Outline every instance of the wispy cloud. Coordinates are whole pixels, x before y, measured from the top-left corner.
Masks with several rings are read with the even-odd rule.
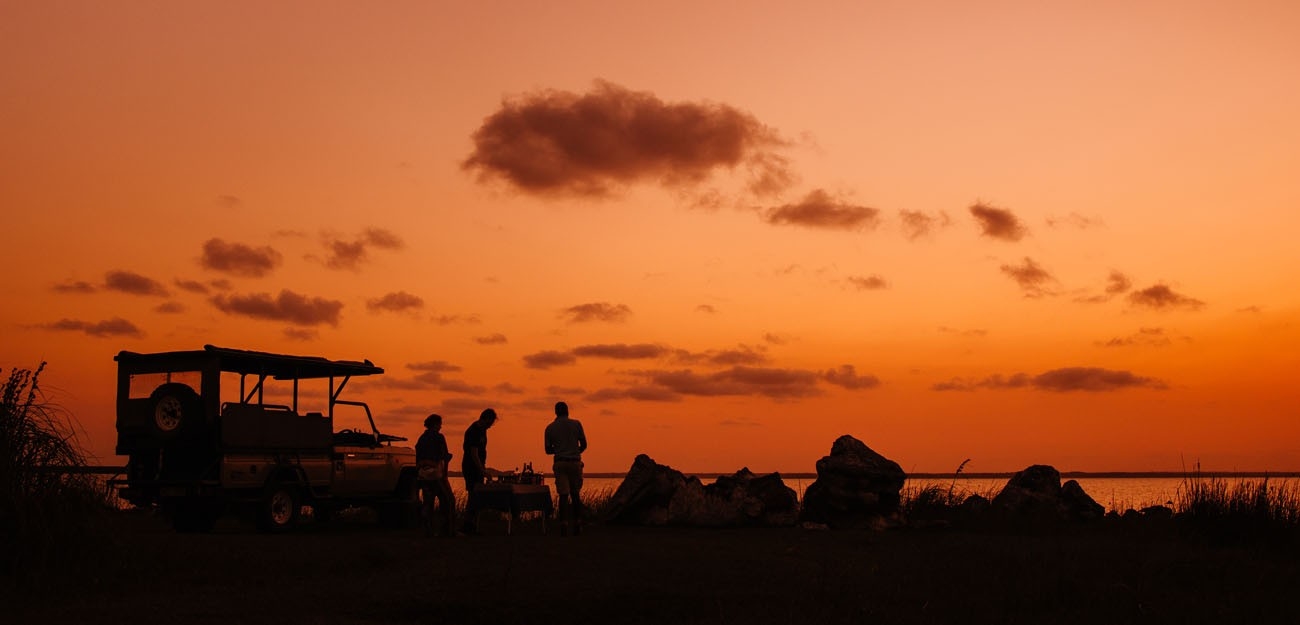
[[[145,336],[143,331],[128,320],[117,317],[96,322],[65,318],[53,323],[40,326],[48,331],[80,332],[90,336],[99,338],[124,336],[137,338]]]
[[[110,290],[135,295],[164,297],[169,295],[168,291],[160,282],[142,275],[127,271],[115,270],[106,273],[104,288]]]
[[[456,325],[476,325],[482,323],[480,315],[476,314],[443,314],[432,317],[432,321],[441,326]]]
[[[1143,346],[1150,347],[1163,347],[1171,345],[1173,341],[1168,333],[1162,328],[1155,328],[1143,327],[1133,334],[1122,337],[1117,337],[1104,341],[1096,341],[1097,346],[1110,348],[1119,347]]]
[[[212,238],[204,243],[200,264],[204,268],[237,276],[254,278],[266,276],[282,263],[283,258],[281,254],[270,246],[255,247],[240,243],[231,243],[218,238]]]
[[[425,306],[422,298],[404,291],[388,293],[381,297],[367,300],[367,309],[373,312],[399,312],[419,310]]]
[[[641,182],[653,182],[672,187],[699,185],[717,171],[742,167],[749,173],[748,188],[757,195],[771,195],[787,188],[796,179],[787,162],[776,150],[787,145],[775,132],[747,113],[723,104],[662,101],[652,93],[633,91],[605,81],[596,81],[591,91],[583,94],[554,90],[536,91],[503,101],[500,109],[488,116],[472,136],[474,149],[461,167],[477,174],[480,181],[499,180],[522,192],[536,195],[605,197],[624,186]]]
[[[879,209],[853,204],[841,199],[833,197],[824,189],[815,189],[798,202],[771,208],[766,211],[765,219],[768,223],[776,225],[788,224],[815,228],[849,230],[860,229],[874,229],[879,223]]]
[[[880,290],[889,288],[889,283],[882,277],[874,274],[869,276],[851,276],[847,278],[848,283],[858,290]]]
[[[51,289],[56,292],[60,293],[77,294],[87,294],[97,292],[96,286],[84,281],[72,281],[54,285]]]
[[[462,370],[462,367],[443,360],[433,360],[431,361],[425,361],[410,363],[406,364],[406,368],[414,371],[431,372],[457,372]]]
[[[186,309],[184,305],[174,301],[169,301],[158,305],[154,309],[155,312],[166,314],[178,314],[184,312]]]
[[[1015,281],[1020,287],[1025,297],[1034,298],[1052,294],[1048,287],[1057,280],[1045,269],[1029,257],[1025,257],[1021,265],[1011,265],[1005,264],[1000,266],[1000,270]]]
[[[821,393],[816,384],[820,376],[816,372],[790,369],[737,366],[722,371],[699,373],[689,369],[669,371],[661,370],[633,372],[652,384],[682,395],[699,396],[763,396],[771,398],[797,398],[817,395]]]
[[[310,342],[319,339],[319,332],[315,330],[302,328],[288,327],[282,330],[283,335],[287,340],[302,342]]]
[[[494,333],[489,335],[474,337],[475,342],[482,345],[498,345],[505,344],[509,341],[505,334],[498,333]]]
[[[580,346],[572,349],[571,353],[575,356],[626,360],[658,358],[667,354],[669,350],[663,346],[652,344],[623,344],[600,344]]]
[[[933,214],[920,211],[900,210],[898,212],[902,231],[905,237],[913,241],[931,234],[937,230],[948,227],[951,223],[951,219],[944,211]]]
[[[576,363],[577,359],[572,353],[552,350],[546,350],[523,356],[524,366],[528,368],[537,369],[548,369],[557,366],[571,365]]]
[[[1136,388],[1166,389],[1168,385],[1159,379],[1137,375],[1129,371],[1089,367],[1068,367],[1051,370],[1037,375],[1018,373],[1009,376],[995,375],[977,380],[956,378],[932,385],[932,391],[972,391],[980,389],[1031,389],[1055,392],[1105,392]]]
[[[583,323],[596,321],[616,323],[626,321],[632,313],[631,308],[624,304],[613,304],[605,302],[597,302],[572,306],[561,311],[561,317],[567,317],[568,323]]]
[[[1029,232],[1019,219],[1009,210],[992,206],[982,203],[977,203],[970,206],[969,210],[979,226],[983,236],[1008,241],[1019,241]]]
[[[829,369],[822,373],[822,379],[830,384],[851,390],[871,389],[880,386],[881,382],[875,375],[859,375],[853,365],[842,365],[837,368]]]
[[[1128,300],[1132,305],[1159,310],[1183,309],[1192,310],[1198,310],[1206,304],[1199,300],[1177,293],[1170,287],[1164,284],[1157,284],[1128,294]]]
[[[282,321],[302,326],[312,326],[322,324],[337,326],[343,304],[339,301],[307,296],[285,289],[276,296],[265,293],[259,293],[244,295],[216,295],[209,300],[220,310],[228,314],[244,316],[256,319]]]
[[[369,249],[374,248],[393,250],[401,249],[405,246],[401,238],[390,231],[378,228],[368,228],[356,237],[349,239],[327,236],[324,243],[327,250],[327,255],[323,262],[329,269],[358,271],[369,258]]]
[[[1079,229],[1087,229],[1097,227],[1104,227],[1104,223],[1100,218],[1094,217],[1087,217],[1073,212],[1063,217],[1048,217],[1046,220],[1047,225],[1052,228],[1071,227]]]

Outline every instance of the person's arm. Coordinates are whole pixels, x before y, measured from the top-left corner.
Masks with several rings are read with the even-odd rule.
[[[556,448],[555,442],[550,428],[548,427],[544,432],[544,450],[547,455],[554,455]]]
[[[578,448],[580,453],[585,452],[588,446],[587,439],[581,423],[578,423],[577,431],[578,435]]]

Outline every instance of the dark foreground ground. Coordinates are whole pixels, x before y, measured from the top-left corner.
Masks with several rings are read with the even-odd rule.
[[[506,537],[504,524],[485,518],[483,536],[427,539],[417,530],[383,529],[363,519],[347,519],[285,535],[265,535],[235,521],[221,523],[213,534],[174,534],[163,519],[138,512],[118,513],[107,521],[116,542],[110,556],[64,579],[5,581],[3,623],[179,623],[189,625],[251,623],[517,623],[529,625],[603,623],[1029,623],[1300,623],[1300,566],[1294,546],[1218,545],[1162,527],[1096,526],[1053,531],[958,530],[826,531],[791,529],[708,530],[589,526],[580,538],[542,535],[536,519]]]

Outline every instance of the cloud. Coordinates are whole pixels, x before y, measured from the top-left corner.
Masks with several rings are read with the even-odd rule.
[[[369,247],[375,247],[392,250],[404,248],[404,243],[398,236],[387,230],[376,228],[368,228],[355,238],[351,240],[345,240],[337,238],[327,238],[325,242],[328,254],[324,261],[325,266],[331,269],[357,271],[369,258]]]
[[[718,169],[746,168],[750,192],[770,195],[787,187],[796,179],[785,159],[774,151],[787,144],[775,132],[748,114],[727,105],[707,103],[668,103],[647,92],[636,92],[598,79],[586,95],[556,90],[537,91],[503,101],[500,109],[488,116],[472,136],[474,150],[462,164],[464,170],[476,173],[479,181],[502,180],[515,189],[532,195],[605,197],[612,195],[615,189],[639,182],[653,182],[677,188],[702,183]]]
[[[576,364],[577,358],[571,353],[551,350],[547,350],[523,356],[525,367],[535,369],[548,369],[555,366],[569,365]]]
[[[1161,380],[1136,375],[1128,371],[1089,367],[1067,367],[1052,370],[1033,376],[1023,373],[1017,373],[1007,377],[995,375],[976,381],[957,378],[932,385],[931,389],[937,391],[971,391],[979,389],[1017,389],[1028,388],[1053,392],[1107,392],[1135,388],[1166,389],[1167,385]]]
[[[663,356],[669,352],[667,348],[658,345],[650,344],[599,344],[595,345],[578,346],[570,351],[574,356],[604,358],[626,360],[656,358]]]
[[[234,209],[240,207],[243,203],[240,197],[232,195],[218,195],[215,199],[216,205],[224,209]]]
[[[1109,275],[1105,291],[1107,294],[1114,295],[1125,293],[1131,288],[1131,281],[1126,275],[1118,271],[1112,270]]]
[[[914,241],[922,237],[930,235],[937,229],[946,228],[951,224],[951,219],[944,211],[933,215],[920,211],[898,210],[902,231],[908,239]]]
[[[45,329],[53,331],[69,331],[80,332],[93,337],[112,337],[117,336],[144,337],[144,332],[128,320],[116,318],[95,322],[91,322],[65,318],[53,323],[40,326]]]
[[[414,371],[435,372],[439,373],[444,372],[457,372],[463,370],[460,366],[441,360],[435,360],[431,361],[425,361],[406,364],[406,368]]]
[[[769,209],[764,219],[770,224],[776,225],[787,224],[818,228],[849,230],[862,228],[873,229],[879,224],[879,210],[865,206],[850,204],[842,200],[833,198],[824,189],[815,189],[797,203],[784,205]]]
[[[815,384],[820,377],[816,372],[787,369],[736,366],[725,370],[706,374],[698,374],[691,370],[633,372],[649,380],[652,384],[682,395],[701,396],[764,396],[772,398],[797,398],[817,395],[821,393]]]
[[[1105,341],[1096,341],[1097,345],[1103,347],[1117,347],[1140,346],[1162,347],[1171,345],[1172,341],[1162,328],[1148,328],[1144,327],[1139,329],[1137,333],[1124,337],[1118,337]]]
[[[470,325],[476,325],[481,323],[481,317],[477,314],[446,314],[433,317],[432,320],[439,325],[443,326],[459,324]]]
[[[142,275],[131,272],[119,270],[106,272],[104,288],[129,294],[147,296],[165,296],[169,294],[166,288],[157,281]]]
[[[547,395],[554,396],[580,395],[586,392],[582,387],[564,387],[555,385],[551,385],[546,388]]]
[[[525,388],[507,382],[503,382],[492,387],[493,390],[499,393],[510,394],[522,394],[526,392]]]
[[[169,301],[158,305],[154,309],[155,312],[166,314],[175,314],[184,312],[186,309],[182,304],[173,301]]]
[[[402,291],[389,293],[379,298],[367,300],[367,309],[373,312],[385,311],[396,312],[421,309],[424,305],[423,299],[415,295]]]
[[[319,332],[314,330],[289,327],[283,329],[282,333],[285,338],[293,341],[308,342],[313,341],[319,338]]]
[[[851,390],[859,390],[880,387],[880,381],[877,377],[870,375],[859,376],[853,365],[842,365],[836,369],[830,369],[823,372],[822,379],[828,383]]]
[[[451,392],[467,394],[481,394],[487,391],[486,386],[476,385],[472,385],[466,382],[457,380],[441,380],[438,384],[438,389],[445,392]]]
[[[707,314],[716,314],[718,311],[714,306],[706,304],[703,304],[696,306],[695,311]]]
[[[561,311],[561,316],[568,316],[568,323],[582,323],[594,321],[613,322],[625,322],[632,312],[628,305],[620,304],[615,305],[605,302],[597,302],[572,306]]]
[[[1094,227],[1104,227],[1104,222],[1099,218],[1090,218],[1073,212],[1065,217],[1047,217],[1046,222],[1049,227],[1056,228],[1067,226],[1074,227],[1080,229],[1086,229]]]
[[[506,344],[508,341],[507,337],[503,334],[499,333],[495,333],[490,335],[475,337],[473,340],[477,343],[483,345],[491,345]]]
[[[879,290],[888,288],[888,283],[885,279],[878,275],[874,275],[868,276],[851,276],[846,279],[851,285],[859,290]]]
[[[1132,305],[1160,310],[1183,308],[1191,310],[1198,310],[1204,306],[1204,302],[1175,292],[1169,286],[1159,283],[1150,287],[1130,293],[1127,298]]]
[[[175,286],[185,291],[202,294],[206,294],[210,292],[209,287],[198,281],[190,280],[175,279],[173,282]]]
[[[938,329],[939,332],[949,334],[955,334],[962,337],[976,337],[980,338],[984,337],[988,334],[987,330],[981,329],[972,329],[964,330],[952,328],[944,326],[940,326]]]
[[[1011,211],[991,206],[981,203],[977,203],[969,207],[970,212],[980,226],[983,236],[1009,241],[1018,241],[1027,234],[1027,229]]]
[[[1025,257],[1023,264],[1019,266],[1001,264],[1000,270],[1017,282],[1026,297],[1034,298],[1052,294],[1045,288],[1056,280],[1053,276],[1029,257]]]
[[[610,388],[600,389],[584,396],[584,400],[593,403],[599,403],[622,400],[629,400],[655,402],[682,402],[682,396],[674,391],[665,388],[654,386],[633,386],[625,388]]]
[[[266,246],[256,248],[240,243],[230,243],[218,238],[212,238],[204,243],[200,264],[203,268],[242,277],[257,278],[271,273],[283,260],[282,255],[272,247]]]
[[[784,336],[774,333],[764,333],[763,340],[774,345],[784,345],[788,343],[790,339]]]
[[[222,279],[216,279],[214,280],[210,280],[208,284],[212,286],[215,289],[224,291],[232,289],[233,287],[232,283],[228,280]]]
[[[734,349],[714,350],[708,350],[704,352],[692,352],[685,350],[674,350],[673,357],[677,362],[692,364],[705,364],[716,366],[760,365],[770,361],[763,346],[755,348],[745,345],[741,345]]]
[[[303,295],[284,289],[275,298],[266,292],[246,295],[216,295],[209,300],[220,310],[228,314],[235,314],[263,320],[285,321],[301,326],[314,326],[322,323],[337,327],[343,303],[339,301]]]
[[[85,281],[74,281],[56,285],[51,287],[53,291],[61,293],[84,294],[94,293],[97,290],[95,286]]]

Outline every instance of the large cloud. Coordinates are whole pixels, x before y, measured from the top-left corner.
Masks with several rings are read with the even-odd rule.
[[[1023,224],[1011,211],[980,203],[969,206],[969,211],[976,220],[984,236],[1009,241],[1018,241],[1027,234],[1027,229]]]
[[[282,255],[271,246],[254,247],[240,243],[229,243],[217,237],[204,242],[200,263],[204,268],[243,277],[262,277],[274,270],[282,261]]]
[[[874,229],[879,223],[879,209],[853,204],[833,197],[823,189],[815,189],[797,203],[783,205],[768,210],[764,220],[771,224],[787,224],[818,228],[852,230],[861,228]]]
[[[816,384],[820,376],[816,372],[790,369],[738,366],[720,371],[700,374],[689,369],[670,371],[650,371],[636,372],[652,384],[682,395],[703,396],[764,396],[772,398],[797,398],[817,395],[822,393]]]
[[[1051,293],[1047,288],[1056,280],[1053,276],[1029,257],[1025,257],[1022,265],[1001,265],[1000,270],[1017,282],[1026,297],[1037,298]]]
[[[1129,371],[1089,367],[1068,367],[1051,370],[1037,375],[1018,373],[1009,376],[995,375],[979,380],[954,379],[932,385],[932,391],[970,391],[978,389],[1017,389],[1028,388],[1056,392],[1067,392],[1078,391],[1095,392],[1116,391],[1131,388],[1146,388],[1163,389],[1168,386],[1161,380],[1137,375]]]
[[[94,337],[110,337],[117,336],[142,337],[144,333],[139,328],[129,321],[121,318],[116,318],[95,322],[65,318],[53,323],[47,324],[42,327],[48,330],[57,331],[68,331],[81,332]]]
[[[114,270],[106,273],[104,288],[134,295],[155,296],[166,296],[170,293],[162,284],[151,278],[128,271]]]
[[[286,289],[274,297],[267,293],[260,293],[244,295],[217,295],[210,299],[216,307],[226,313],[245,316],[257,319],[283,321],[302,326],[312,326],[322,324],[337,326],[343,304],[339,301],[307,296],[290,291]]]
[[[567,317],[570,323],[582,323],[595,321],[612,322],[623,322],[632,314],[631,308],[624,304],[612,304],[605,302],[597,302],[572,306],[561,311],[561,316]]]
[[[1204,302],[1178,293],[1165,284],[1158,284],[1133,292],[1128,295],[1128,300],[1132,305],[1161,310],[1183,308],[1181,309],[1197,310],[1204,306]]]
[[[651,181],[671,186],[692,185],[704,181],[717,169],[747,168],[750,176],[749,187],[754,193],[769,194],[781,191],[794,181],[786,161],[774,151],[786,144],[777,134],[750,115],[727,105],[710,103],[664,102],[649,92],[636,92],[608,82],[597,81],[590,92],[583,94],[554,90],[537,91],[503,101],[501,108],[487,118],[473,134],[474,150],[462,164],[463,169],[477,173],[480,179],[500,179],[522,192],[540,195],[609,196],[616,188],[637,182]]]

